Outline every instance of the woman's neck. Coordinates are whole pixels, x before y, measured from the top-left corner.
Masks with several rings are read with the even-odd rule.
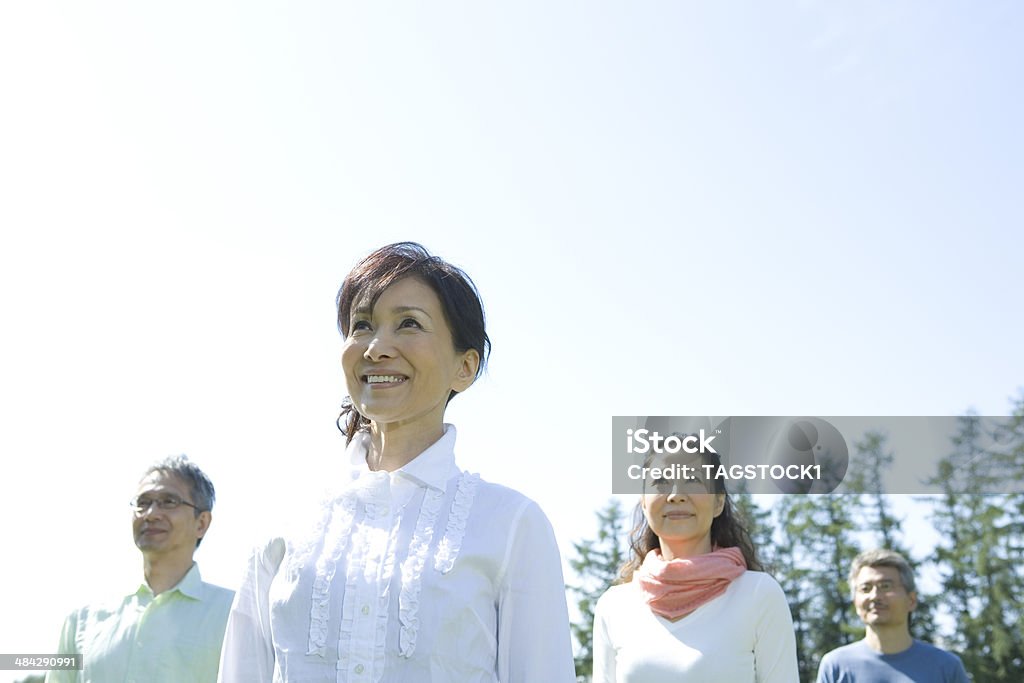
[[[663,539],[659,537],[659,541],[662,559],[668,561],[679,559],[688,559],[700,555],[710,553],[713,549],[710,536],[706,536],[696,541],[676,541]]]
[[[418,426],[411,428],[400,425],[385,425],[381,426],[371,422],[370,443],[366,458],[369,468],[374,471],[395,471],[403,467],[440,439],[444,432],[443,424],[438,424],[435,429],[424,430]]]

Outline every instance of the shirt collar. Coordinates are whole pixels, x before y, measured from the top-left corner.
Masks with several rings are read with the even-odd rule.
[[[458,472],[455,462],[454,449],[456,438],[456,427],[445,422],[441,438],[392,475],[405,477],[425,486],[444,491],[450,478]],[[354,437],[347,450],[348,459],[354,478],[370,471],[366,461],[370,437],[369,433],[361,432]]]
[[[194,562],[191,567],[178,584],[165,592],[172,592],[176,591],[187,597],[197,600],[202,600],[202,582],[198,564]],[[152,590],[144,580],[136,592],[136,595],[145,594],[152,595]]]

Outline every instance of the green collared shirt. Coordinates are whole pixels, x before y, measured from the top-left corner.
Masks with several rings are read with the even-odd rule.
[[[156,596],[145,582],[132,594],[111,603],[86,606],[71,613],[66,619],[60,639],[59,654],[84,654],[83,671],[52,671],[47,674],[46,683],[216,683],[223,635],[234,592],[202,581],[195,563],[177,586]]]

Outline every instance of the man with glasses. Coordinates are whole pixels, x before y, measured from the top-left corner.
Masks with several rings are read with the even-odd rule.
[[[156,463],[146,471],[131,502],[134,540],[143,557],[144,582],[134,592],[111,603],[86,606],[73,612],[64,623],[58,653],[83,655],[83,671],[51,671],[46,678],[47,683],[76,683],[82,681],[167,683],[216,682],[222,640],[234,592],[202,581],[193,555],[210,526],[215,493],[210,479],[183,455]]]
[[[915,581],[911,568],[903,556],[890,550],[877,549],[860,553],[854,560],[848,577],[856,611],[866,627],[865,638],[827,653],[820,662],[817,683],[864,683],[868,682],[917,683],[968,683],[968,677],[958,656],[911,637],[909,629],[909,615],[917,604]]]

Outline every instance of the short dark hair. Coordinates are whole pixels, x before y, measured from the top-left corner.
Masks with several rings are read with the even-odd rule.
[[[203,512],[211,512],[215,501],[215,489],[209,477],[185,455],[177,455],[168,457],[150,466],[143,475],[143,479],[155,472],[172,475],[177,477],[188,486],[192,502],[196,506],[193,513],[197,516]],[[200,545],[202,538],[196,540],[196,547]]]
[[[883,566],[897,569],[904,589],[909,593],[916,591],[916,584],[913,571],[908,562],[902,555],[889,549],[878,548],[862,552],[855,557],[851,566],[848,578],[849,585],[852,593],[856,594],[856,578],[860,570],[864,567],[874,567]]]
[[[337,323],[342,336],[348,337],[352,305],[365,300],[371,309],[385,290],[400,280],[411,277],[418,279],[431,288],[438,296],[457,353],[475,349],[480,357],[476,377],[482,372],[490,352],[491,344],[487,334],[482,301],[473,281],[464,271],[442,259],[429,253],[426,248],[416,242],[399,242],[379,248],[360,261],[347,275],[337,294]],[[370,421],[360,414],[347,397],[337,421],[338,426],[350,442],[356,432],[367,427]],[[453,390],[448,397],[449,402],[457,392]]]

